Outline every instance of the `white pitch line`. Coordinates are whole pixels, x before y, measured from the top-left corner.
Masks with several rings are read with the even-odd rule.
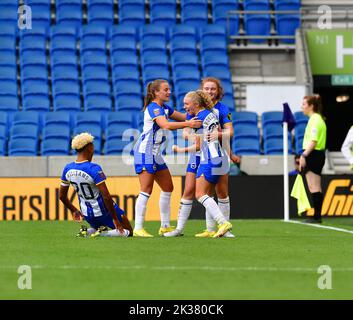
[[[274,267],[257,267],[253,266],[247,267],[221,267],[205,266],[201,267],[193,266],[144,266],[140,265],[128,266],[84,266],[72,265],[54,266],[34,265],[32,266],[28,265],[33,269],[54,269],[71,270],[75,269],[78,270],[101,269],[108,270],[106,269],[121,270],[139,270],[170,271],[186,271],[190,270],[220,272],[218,271],[237,272],[281,272],[317,272],[317,268],[309,267],[290,267],[286,268]],[[332,271],[339,272],[353,272],[353,267],[348,267],[344,268],[332,268]],[[0,269],[17,269],[19,266],[0,266]]]
[[[305,223],[298,221],[294,220],[290,220],[286,221],[282,220],[284,222],[286,222],[298,224],[315,227],[325,229],[331,230],[348,233],[353,234],[353,230],[349,230],[341,228],[334,227],[322,225],[317,224]]]

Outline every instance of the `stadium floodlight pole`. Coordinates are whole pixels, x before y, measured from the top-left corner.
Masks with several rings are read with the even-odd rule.
[[[295,120],[293,115],[288,104],[289,103],[284,103],[283,106],[283,121],[282,119],[283,125],[283,157],[284,179],[284,221],[289,221],[289,181],[288,160],[288,131],[292,131],[295,125]]]
[[[288,124],[287,122],[283,122],[283,158],[284,178],[284,221],[289,221],[289,180],[288,159]]]

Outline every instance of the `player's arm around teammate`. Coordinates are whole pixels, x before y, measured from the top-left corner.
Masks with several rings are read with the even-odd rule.
[[[303,142],[303,151],[300,160],[300,171],[304,171],[305,175],[312,198],[315,212],[313,218],[306,220],[306,222],[313,223],[321,223],[321,214],[323,199],[321,184],[321,174],[325,161],[326,133],[326,125],[321,114],[322,112],[322,105],[320,95],[315,95],[313,96],[305,96],[302,103],[302,110],[305,115],[309,116],[309,120],[306,127]]]
[[[137,199],[135,209],[135,217],[134,236],[145,237],[153,236],[143,228],[145,218],[147,202],[152,192],[154,181],[158,184],[162,190],[159,203],[160,204],[161,226],[158,233],[161,235],[166,232],[174,230],[170,226],[170,202],[173,185],[171,175],[168,168],[163,159],[160,152],[160,147],[163,140],[163,130],[173,130],[182,129],[188,127],[193,128],[197,128],[201,126],[201,121],[194,119],[185,122],[185,115],[164,104],[169,101],[171,93],[169,85],[166,80],[156,80],[148,83],[144,106],[144,125],[143,132],[134,147],[135,171],[139,176],[140,188],[140,193]],[[169,118],[174,119],[181,122],[172,122],[168,121]]]

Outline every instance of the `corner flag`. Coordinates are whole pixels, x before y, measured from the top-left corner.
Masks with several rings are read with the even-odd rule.
[[[295,119],[289,106],[288,103],[284,103],[283,106],[283,117],[282,122],[287,122],[288,124],[288,130],[290,131],[295,127],[296,123]]]

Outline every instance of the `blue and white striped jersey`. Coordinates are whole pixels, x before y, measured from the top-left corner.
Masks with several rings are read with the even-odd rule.
[[[171,107],[166,105],[160,106],[156,103],[152,102],[146,108],[144,112],[144,122],[143,131],[141,135],[135,145],[134,151],[143,154],[153,155],[155,156],[159,154],[161,145],[164,140],[163,138],[165,135],[165,130],[161,129],[158,125],[154,120],[159,116],[165,116],[167,120],[174,113],[174,109]]]
[[[201,111],[196,115],[197,119],[202,120],[202,126],[195,130],[196,134],[203,134],[203,139],[202,139],[200,148],[201,154],[201,162],[206,162],[211,161],[211,159],[220,157],[224,156],[221,145],[218,140],[208,142],[206,135],[211,132],[218,129],[220,125],[217,117],[214,113],[206,109]]]
[[[64,186],[72,185],[75,189],[79,198],[80,210],[84,216],[95,217],[110,215],[104,204],[103,198],[97,186],[105,181],[106,177],[103,172],[102,168],[97,164],[92,163],[88,161],[84,161],[82,162],[73,162],[66,165],[63,171],[61,179],[61,185]]]

